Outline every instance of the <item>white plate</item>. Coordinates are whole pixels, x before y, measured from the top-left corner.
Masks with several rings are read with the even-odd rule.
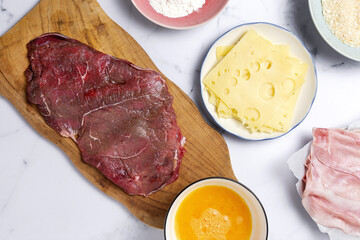
[[[317,82],[316,69],[311,55],[300,40],[291,32],[279,26],[268,23],[247,23],[231,29],[217,39],[208,52],[202,65],[200,77],[201,91],[202,98],[207,110],[218,125],[226,131],[244,139],[251,140],[261,140],[277,138],[284,135],[292,130],[304,120],[310,110],[316,95],[317,87]],[[275,132],[271,134],[256,132],[252,133],[242,125],[240,121],[232,118],[227,119],[218,117],[215,107],[208,102],[209,94],[204,88],[205,86],[202,81],[209,71],[215,66],[218,61],[216,58],[216,47],[221,46],[235,44],[237,43],[242,35],[250,29],[254,29],[259,34],[269,40],[274,44],[285,44],[290,46],[291,55],[298,58],[304,62],[308,63],[309,67],[305,80],[300,93],[297,105],[295,109],[292,123],[289,131],[285,133],[283,132]]]

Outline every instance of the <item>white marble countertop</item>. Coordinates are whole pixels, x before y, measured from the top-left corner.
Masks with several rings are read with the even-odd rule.
[[[313,127],[333,127],[344,126],[360,117],[360,63],[349,60],[333,51],[321,38],[316,31],[309,14],[307,0],[278,0],[274,1],[254,0],[231,0],[223,12],[208,24],[194,29],[178,31],[162,28],[148,21],[132,6],[131,1],[121,0],[98,0],[109,16],[134,37],[150,56],[161,71],[187,93],[203,112],[198,83],[201,63],[210,45],[218,36],[234,26],[247,22],[264,21],[275,23],[289,29],[299,36],[313,55],[317,66],[319,83],[317,97],[310,113],[303,123],[290,133],[276,140],[256,142],[244,141],[227,134],[223,134],[229,147],[233,168],[238,179],[254,191],[263,203],[267,213],[269,224],[269,239],[280,240],[323,240],[328,239],[327,235],[321,233],[304,210],[295,188],[296,179],[289,170],[286,162],[289,156],[311,139],[311,131]],[[105,239],[148,240],[163,239],[163,231],[149,227],[131,215],[126,208],[97,189],[79,173],[65,154],[53,144],[44,139],[31,128],[9,102],[0,96],[0,240],[76,239],[80,240]],[[0,0],[1,5],[0,18],[0,35],[2,35],[27,13],[39,0]]]

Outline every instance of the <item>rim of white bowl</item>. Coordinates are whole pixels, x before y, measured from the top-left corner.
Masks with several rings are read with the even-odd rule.
[[[216,119],[211,113],[209,109],[207,108],[203,94],[203,92],[201,88],[200,91],[203,102],[205,108],[208,113],[218,126],[226,132],[231,134],[241,139],[252,141],[256,141],[271,140],[279,138],[289,133],[302,123],[308,115],[314,103],[315,99],[317,95],[318,84],[317,71],[316,67],[315,62],[312,55],[308,49],[306,48],[304,44],[299,37],[289,30],[281,26],[272,23],[266,22],[249,22],[251,23],[246,23],[238,25],[230,29],[218,37],[213,43],[210,47],[203,61],[200,72],[200,87],[202,87],[202,84],[201,73],[204,66],[205,61],[208,56],[210,51],[212,48],[217,42],[220,39],[234,29],[249,25],[264,24],[273,26],[283,30],[289,33],[297,39],[308,53],[311,59],[312,64],[314,68],[315,82],[315,92],[312,100],[307,112],[302,119],[289,130],[286,132],[277,136],[271,137],[266,137],[258,139],[256,139],[248,138],[232,132],[224,128]]]
[[[264,215],[265,220],[266,230],[265,240],[267,240],[268,239],[269,227],[267,215],[262,203],[261,202],[254,192],[252,191],[245,185],[236,180],[224,177],[208,177],[206,178],[200,179],[190,184],[178,193],[172,202],[167,212],[164,223],[164,236],[165,240],[169,240],[171,239],[167,239],[166,232],[167,220],[169,216],[170,211],[176,201],[181,195],[184,192],[189,188],[194,185],[200,182],[212,180],[216,179],[234,182],[235,183],[239,185],[248,191],[256,200],[259,204]]]

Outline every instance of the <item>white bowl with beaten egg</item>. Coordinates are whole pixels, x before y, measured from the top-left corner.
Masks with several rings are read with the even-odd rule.
[[[289,132],[301,123],[308,114],[315,99],[317,88],[317,82],[316,69],[311,55],[300,40],[293,34],[289,31],[279,26],[269,23],[260,23],[249,23],[237,26],[231,29],[217,39],[213,44],[209,50],[202,65],[200,76],[201,93],[204,104],[207,110],[216,123],[226,131],[240,138],[248,140],[260,140],[273,139],[284,135]],[[217,113],[216,107],[209,102],[209,94],[205,87],[203,80],[210,71],[216,66],[219,61],[216,56],[216,48],[219,46],[235,45],[243,35],[251,29],[255,30],[260,35],[265,38],[273,44],[280,45],[286,45],[290,47],[291,56],[296,58],[308,64],[308,69],[294,110],[292,120],[287,131],[283,132],[279,131],[275,131],[272,133],[268,133],[256,131],[251,132],[238,120],[234,118],[220,118]]]
[[[210,177],[198,181],[191,184],[187,187],[175,198],[168,211],[165,221],[165,239],[170,240],[193,239],[210,237],[212,239],[219,239],[236,240],[240,239],[245,240],[266,240],[268,235],[268,224],[265,211],[259,199],[245,186],[235,180],[219,177]]]

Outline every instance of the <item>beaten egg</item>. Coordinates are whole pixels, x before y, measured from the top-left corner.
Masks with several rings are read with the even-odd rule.
[[[196,189],[183,199],[175,214],[175,229],[177,240],[249,240],[252,232],[252,218],[250,210],[246,202],[241,196],[231,189],[223,186],[211,185],[207,185]]]

